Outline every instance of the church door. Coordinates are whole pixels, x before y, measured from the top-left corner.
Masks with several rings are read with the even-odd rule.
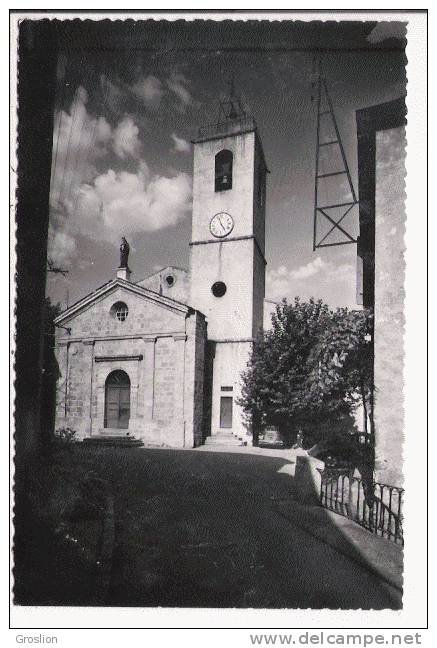
[[[220,402],[220,429],[232,429],[233,404],[233,397],[222,396]]]
[[[106,381],[105,390],[105,417],[104,428],[128,429],[129,425],[130,411],[130,380],[128,374],[121,370],[116,370],[109,374]]]

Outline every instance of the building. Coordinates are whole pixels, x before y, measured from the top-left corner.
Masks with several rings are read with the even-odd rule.
[[[199,129],[194,141],[192,230],[189,271],[175,267],[168,267],[136,283],[132,282],[128,263],[121,263],[114,278],[64,311],[57,319],[57,357],[61,376],[58,386],[56,428],[67,426],[75,429],[79,438],[112,434],[127,434],[142,438],[146,443],[182,447],[196,447],[209,436],[231,441],[235,437],[248,441],[250,437],[237,402],[240,392],[240,376],[246,365],[254,337],[263,325],[265,282],[265,220],[267,167],[254,118],[246,116],[232,89],[228,100],[222,103],[219,123]]]
[[[367,308],[374,308],[374,394],[373,415],[375,442],[375,474],[377,481],[402,486],[402,447],[404,420],[403,387],[404,380],[403,365],[404,348],[403,343],[404,324],[405,226],[406,221],[405,200],[406,107],[404,97],[395,100],[356,111],[358,146],[359,205],[360,213],[360,234],[358,244],[358,290],[359,302]]]

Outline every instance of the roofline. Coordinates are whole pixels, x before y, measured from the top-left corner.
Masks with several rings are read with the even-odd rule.
[[[265,155],[262,142],[257,123],[253,116],[246,116],[245,118],[241,118],[234,120],[235,124],[245,122],[245,125],[242,125],[240,129],[234,132],[224,133],[219,131],[219,127],[228,125],[227,121],[216,124],[211,123],[199,128],[199,131],[210,129],[210,135],[199,135],[190,140],[192,144],[201,144],[206,142],[229,138],[250,133],[253,132],[257,141],[260,146],[262,160],[267,173],[271,173],[266,161]]]
[[[179,266],[169,265],[167,265],[154,272],[151,274],[147,275],[141,279],[137,281],[133,282],[136,284],[140,283],[145,280],[155,276],[157,275],[168,268],[174,268],[174,269],[182,271],[188,274],[189,274],[189,270],[186,269]]]
[[[142,286],[139,286],[135,283],[130,282],[117,278],[104,284],[99,288],[85,296],[63,312],[59,316],[55,318],[54,323],[58,324],[72,317],[76,314],[83,308],[89,305],[95,300],[118,287],[123,287],[140,296],[151,298],[154,301],[165,305],[171,309],[187,314],[195,311],[193,308],[176,300],[158,293]]]
[[[113,280],[108,280],[110,281],[106,282],[84,297],[82,297],[71,305],[72,306],[69,306],[57,316],[54,320],[55,323],[64,313],[65,313],[79,304],[85,299],[90,296],[97,293],[107,286],[113,282]]]

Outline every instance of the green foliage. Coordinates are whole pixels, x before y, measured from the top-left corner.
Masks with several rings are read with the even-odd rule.
[[[49,456],[51,452],[54,439],[55,416],[56,404],[56,387],[59,376],[59,369],[54,352],[55,340],[55,328],[54,320],[61,312],[60,304],[52,304],[49,298],[46,298],[43,313],[44,327],[42,369],[41,398],[40,405],[40,426],[41,430],[40,439],[40,449],[45,456]]]
[[[365,411],[369,413],[371,419],[371,401],[373,390],[373,346],[372,342],[373,330],[373,314],[370,310],[352,311],[345,309],[339,309],[332,314],[331,324],[322,337],[320,349],[320,373],[319,384],[321,389],[328,393],[332,385],[336,386],[346,402],[352,408],[360,404],[364,406]]]
[[[372,319],[370,312],[339,309],[333,312],[320,300],[311,299],[307,302],[301,302],[297,297],[291,305],[285,299],[277,306],[272,318],[272,329],[260,334],[254,344],[247,370],[243,375],[242,395],[240,402],[248,422],[254,426],[276,425],[285,439],[294,440],[299,429],[308,432],[348,418],[354,407],[364,400],[368,401],[372,383],[372,347],[371,343]]]
[[[61,304],[59,302],[55,304],[52,303],[49,297],[45,297],[45,318],[46,322],[51,329],[52,329],[54,320],[61,314],[62,310]]]
[[[68,446],[78,441],[75,439],[76,431],[69,427],[63,427],[56,430],[55,435],[55,439],[63,446]]]

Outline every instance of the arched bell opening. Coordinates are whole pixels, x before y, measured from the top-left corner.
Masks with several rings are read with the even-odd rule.
[[[232,189],[233,163],[233,154],[230,150],[224,149],[215,155],[215,191],[217,192]]]

